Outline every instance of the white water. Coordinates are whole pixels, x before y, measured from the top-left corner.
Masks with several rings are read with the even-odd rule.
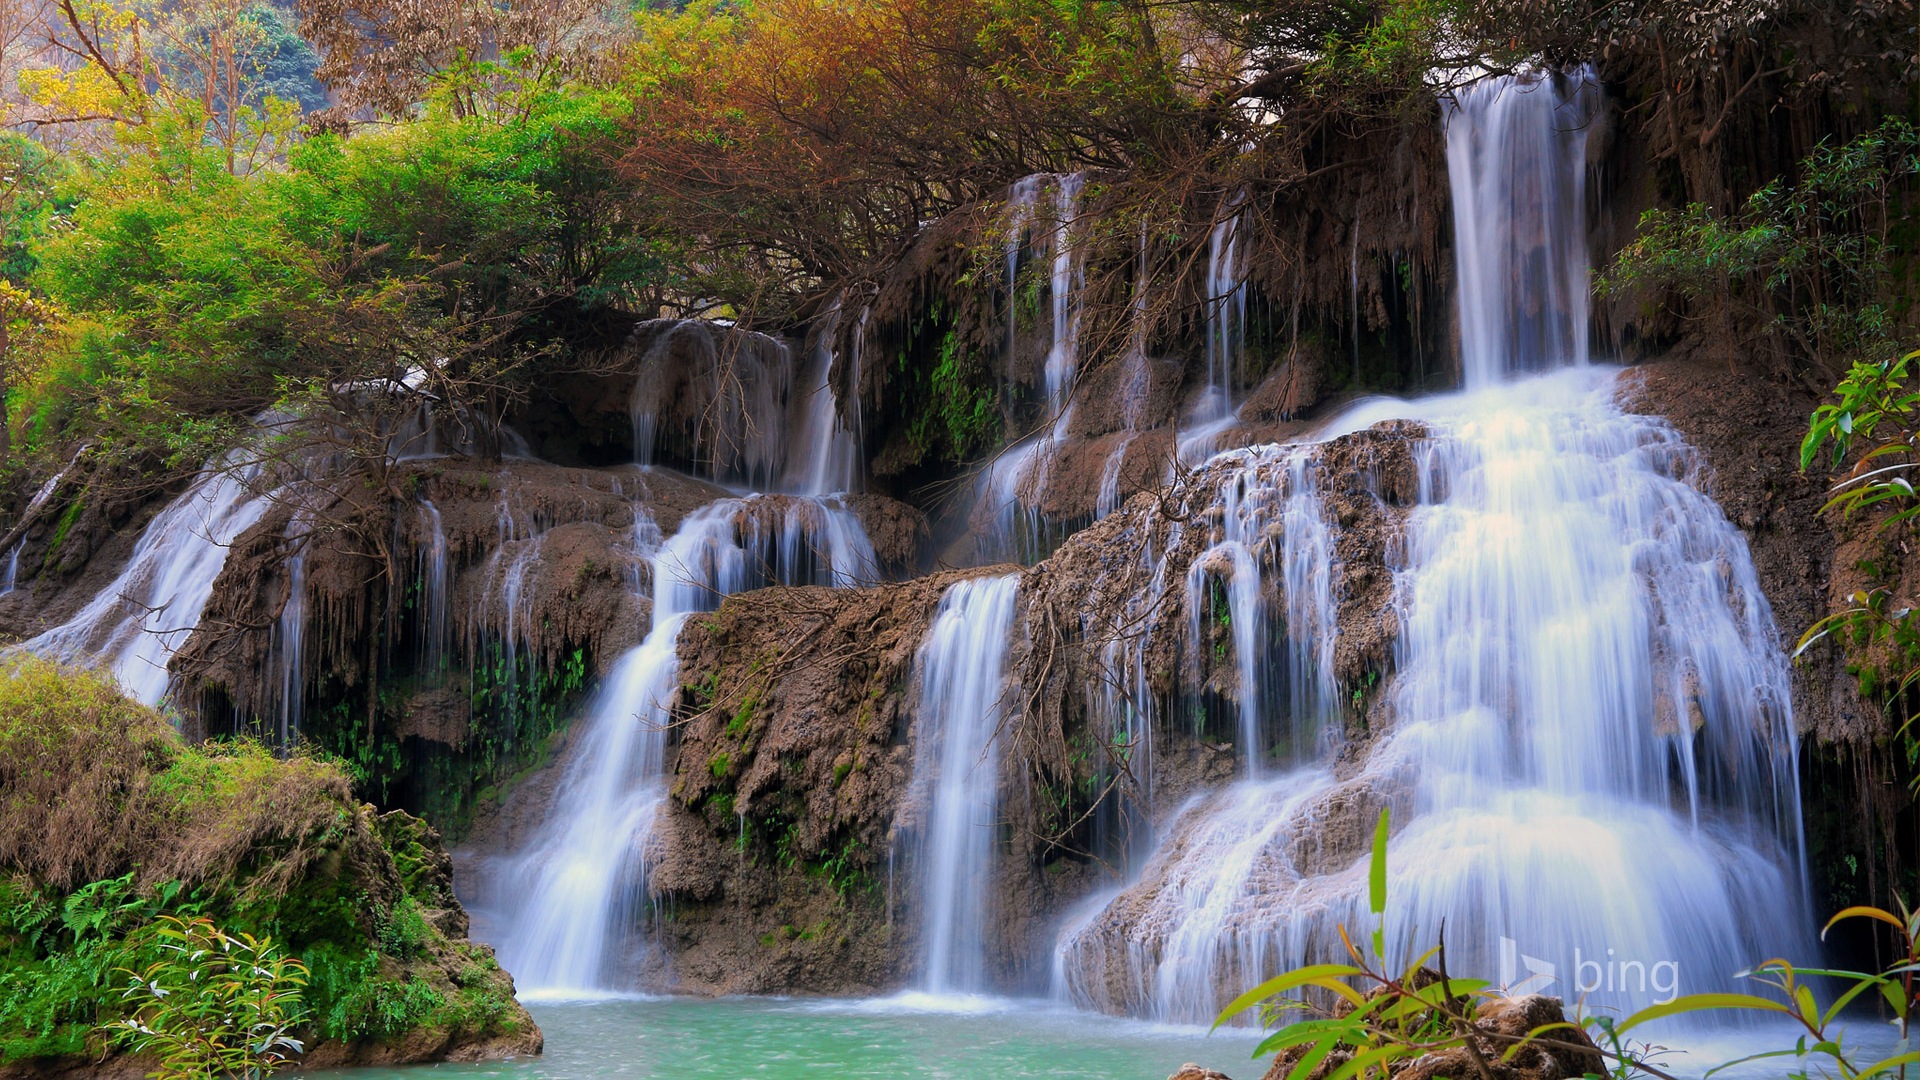
[[[1584,234],[1569,135],[1552,85],[1503,81],[1465,93],[1449,126],[1458,219],[1467,393],[1419,402],[1370,402],[1332,425],[1328,438],[1395,416],[1425,420],[1432,436],[1419,447],[1419,497],[1391,559],[1398,633],[1380,732],[1359,774],[1339,780],[1325,764],[1236,785],[1184,807],[1135,882],[1065,930],[1056,957],[1057,992],[1085,1006],[1181,1022],[1205,1022],[1236,991],[1286,966],[1339,958],[1338,926],[1364,938],[1364,835],[1382,804],[1395,807],[1388,951],[1400,961],[1446,934],[1451,968],[1617,1010],[1641,1007],[1674,994],[1733,988],[1732,972],[1768,956],[1812,953],[1787,663],[1742,535],[1701,491],[1692,453],[1665,422],[1620,411],[1611,370],[1585,368]],[[1329,620],[1292,618],[1320,605],[1312,562],[1222,542],[1210,556],[1226,577],[1238,631],[1257,609],[1235,584],[1275,562],[1285,567],[1290,647],[1331,688]],[[1311,519],[1336,536],[1323,511],[1302,495],[1285,544]],[[1530,246],[1507,233],[1512,219],[1553,242]],[[1296,697],[1283,707],[1293,722],[1326,706]],[[1510,372],[1558,367],[1558,373],[1509,383]]]
[[[1495,385],[1519,371],[1542,371],[1588,362],[1589,262],[1585,232],[1585,147],[1599,93],[1582,71],[1571,94],[1562,95],[1554,79],[1504,78],[1483,80],[1459,91],[1447,112],[1448,163],[1455,228],[1458,305],[1464,386],[1471,390]]]
[[[523,998],[585,998],[633,990],[646,942],[642,924],[652,897],[646,884],[651,825],[665,795],[665,751],[672,698],[677,689],[677,634],[688,616],[714,607],[723,595],[774,582],[849,585],[873,578],[873,551],[852,513],[825,501],[783,497],[723,499],[695,511],[649,558],[653,598],[651,628],[642,643],[619,658],[580,724],[583,740],[562,777],[547,822],[525,851],[493,867],[491,904],[504,929],[498,949]],[[644,543],[647,531],[636,525],[636,539]]]
[[[1037,214],[1042,185],[1052,186],[1054,219],[1049,235],[1050,344],[1041,375],[1047,422],[1042,430],[1003,452],[982,475],[977,498],[989,512],[978,517],[988,533],[983,546],[1004,555],[1021,547],[1021,530],[1038,531],[1044,522],[1039,507],[1043,501],[1055,452],[1072,419],[1072,392],[1078,370],[1086,251],[1074,237],[1085,180],[1083,173],[1027,177],[1012,187],[1005,213],[1009,235],[1007,251],[1008,279],[1013,283],[1026,229]],[[1009,354],[1018,343],[1017,312],[1009,305]]]
[[[711,321],[680,320],[660,329],[641,360],[629,404],[637,463],[645,465],[669,460],[715,482],[744,484],[760,490],[775,490],[792,466],[788,408],[795,372],[789,347],[778,339]]]
[[[70,620],[27,641],[19,647],[56,660],[97,666],[108,672],[129,695],[148,705],[159,705],[169,686],[168,662],[197,624],[234,539],[263,515],[270,501],[250,490],[258,470],[247,462],[252,453],[242,449],[208,466],[186,491],[161,511],[143,532],[123,570]]]
[[[1235,395],[1239,385],[1246,321],[1246,283],[1241,247],[1245,211],[1239,207],[1244,197],[1237,196],[1227,201],[1209,232],[1206,289],[1206,348],[1207,382],[1192,418],[1197,425],[1214,424],[1233,415]]]
[[[421,510],[427,524],[427,536],[417,553],[417,578],[421,584],[420,611],[420,644],[423,670],[436,674],[440,672],[446,661],[449,644],[451,595],[449,591],[447,538],[439,509],[432,501],[422,498]]]
[[[927,824],[917,846],[923,942],[922,990],[930,995],[977,994],[988,989],[985,967],[989,886],[999,832],[1000,732],[1008,713],[1006,662],[1012,638],[1019,574],[959,581],[947,589],[917,658],[920,696],[916,712],[914,778],[910,802],[927,804]]]
[[[811,366],[804,382],[794,450],[785,479],[785,490],[800,494],[821,495],[854,490],[859,472],[859,448],[855,432],[840,414],[833,379],[836,356],[832,345],[839,325],[840,308],[837,300],[821,319],[812,351]],[[854,370],[852,386],[858,386],[858,372]]]
[[[305,559],[307,542],[311,534],[311,521],[305,513],[296,513],[288,526],[286,540],[293,549],[286,561],[290,592],[275,622],[270,669],[274,676],[275,710],[275,746],[291,747],[302,722],[305,687],[305,637],[307,596]]]

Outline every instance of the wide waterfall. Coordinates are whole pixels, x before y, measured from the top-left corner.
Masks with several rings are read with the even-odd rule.
[[[1341,956],[1337,927],[1365,928],[1365,858],[1355,840],[1383,805],[1394,809],[1388,951],[1403,960],[1445,936],[1452,970],[1583,1001],[1589,1009],[1632,1009],[1682,993],[1732,988],[1737,969],[1811,944],[1787,663],[1742,534],[1696,485],[1708,478],[1668,424],[1618,408],[1612,370],[1586,367],[1586,275],[1580,149],[1588,105],[1547,78],[1492,78],[1462,94],[1449,119],[1466,393],[1418,402],[1369,401],[1329,426],[1327,439],[1397,417],[1426,424],[1417,454],[1418,496],[1390,553],[1396,635],[1379,728],[1358,772],[1310,762],[1193,799],[1165,824],[1159,848],[1130,885],[1068,926],[1056,949],[1056,991],[1083,1006],[1180,1022],[1207,1022],[1232,994],[1283,968]],[[1297,486],[1296,514],[1279,528],[1222,540],[1207,574],[1226,583],[1238,648],[1254,650],[1264,568],[1279,565],[1288,612],[1312,610],[1317,585],[1294,554],[1337,526]],[[1330,621],[1289,619],[1290,646],[1319,675],[1292,683],[1332,687]],[[1278,699],[1241,689],[1242,709],[1284,710],[1295,722],[1339,709],[1324,693]],[[1250,760],[1272,716],[1242,716]],[[1216,458],[1252,470],[1261,455]]]
[[[916,800],[927,805],[925,830],[916,847],[924,956],[920,988],[930,994],[977,993],[988,989],[985,968],[989,883],[999,831],[1000,735],[1008,714],[1006,662],[1012,638],[1019,574],[957,582],[946,591],[918,657],[920,687],[914,767]]]
[[[857,519],[836,502],[781,496],[717,500],[687,516],[676,533],[656,549],[646,550],[653,601],[651,627],[643,642],[619,658],[581,721],[582,741],[561,779],[547,823],[523,852],[492,869],[493,907],[503,929],[498,945],[503,959],[516,976],[523,997],[576,998],[633,990],[645,941],[642,922],[651,899],[646,880],[651,823],[665,794],[664,771],[672,698],[677,689],[679,631],[690,614],[714,608],[726,594],[775,583],[851,585],[875,579],[875,556]],[[642,543],[650,530],[637,524],[635,538]]]

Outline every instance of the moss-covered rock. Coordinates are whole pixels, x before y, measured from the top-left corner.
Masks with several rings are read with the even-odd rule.
[[[541,1036],[488,947],[466,941],[466,917],[452,894],[447,856],[431,826],[400,812],[382,816],[352,798],[346,774],[331,761],[305,756],[277,758],[254,743],[188,745],[159,714],[123,697],[103,677],[22,658],[0,670],[0,1035],[0,1076],[32,1076],[127,1066],[98,1026],[123,1014],[121,969],[144,968],[155,948],[150,926],[160,914],[205,915],[227,930],[267,935],[307,964],[308,1065],[480,1059],[540,1051]]]

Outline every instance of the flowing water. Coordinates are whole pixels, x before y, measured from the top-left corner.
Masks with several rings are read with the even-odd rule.
[[[1390,555],[1398,633],[1385,705],[1390,724],[1350,778],[1316,763],[1196,799],[1178,813],[1135,882],[1069,926],[1056,955],[1057,992],[1084,1006],[1183,1023],[1205,1022],[1234,991],[1284,967],[1338,956],[1337,927],[1366,928],[1363,857],[1345,856],[1380,805],[1396,808],[1389,949],[1399,959],[1431,944],[1444,925],[1451,963],[1509,985],[1585,998],[1590,1008],[1636,1008],[1678,993],[1732,988],[1732,972],[1768,955],[1812,955],[1787,664],[1742,535],[1698,488],[1699,463],[1666,423],[1619,410],[1612,371],[1585,367],[1585,265],[1578,96],[1544,80],[1502,79],[1464,93],[1450,120],[1467,393],[1420,402],[1370,402],[1337,423],[1328,437],[1394,417],[1424,420],[1431,434],[1418,445],[1419,496]],[[1226,537],[1205,573],[1225,580],[1239,649],[1259,635],[1261,567],[1281,564],[1289,612],[1318,607],[1309,570],[1328,548],[1301,562]],[[1289,622],[1297,658],[1330,686],[1328,620]],[[1334,702],[1242,692],[1242,708],[1284,708],[1296,723]],[[1298,484],[1299,502],[1284,541],[1331,527]],[[1243,716],[1244,736],[1255,749],[1264,716]]]
[[[988,511],[981,517],[987,535],[980,539],[981,549],[1004,555],[1037,548],[1031,537],[1043,530],[1043,517],[1038,508],[1044,496],[1055,452],[1070,423],[1073,410],[1072,393],[1078,373],[1086,252],[1075,233],[1086,176],[1080,173],[1025,178],[1011,188],[1004,220],[1009,235],[1006,259],[1010,284],[1009,355],[1017,348],[1019,332],[1017,269],[1029,227],[1038,217],[1041,191],[1052,190],[1052,220],[1046,243],[1049,264],[1050,340],[1042,371],[1045,418],[1043,429],[1002,453],[981,475],[977,499]]]
[[[921,990],[931,995],[976,994],[988,989],[985,968],[988,888],[999,827],[999,739],[1007,714],[1006,660],[1011,645],[1019,574],[961,581],[947,588],[918,657],[921,693],[916,715],[915,789],[908,801],[928,804],[926,829],[914,847],[919,872],[924,944]]]
[[[169,686],[168,661],[193,632],[225,561],[231,542],[264,514],[271,501],[251,490],[258,471],[248,463],[249,452],[243,449],[209,466],[182,495],[163,509],[144,530],[122,571],[70,620],[27,641],[20,647],[57,660],[92,664],[108,672],[129,695],[148,705],[159,705]]]
[[[633,989],[648,943],[642,928],[651,896],[646,883],[652,820],[665,794],[664,766],[671,699],[677,690],[677,636],[690,614],[711,609],[727,594],[772,583],[848,585],[874,579],[874,554],[856,518],[833,502],[787,497],[722,499],[689,514],[675,534],[651,554],[652,622],[644,641],[618,659],[580,723],[582,743],[562,775],[547,824],[522,853],[496,862],[486,875],[496,892],[477,901],[497,928],[499,953],[525,999],[594,997]]]

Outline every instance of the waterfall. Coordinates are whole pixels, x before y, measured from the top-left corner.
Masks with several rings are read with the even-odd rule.
[[[629,405],[636,464],[674,464],[716,483],[740,483],[763,490],[775,488],[790,468],[789,413],[795,373],[791,352],[785,343],[763,334],[741,330],[726,322],[697,320],[653,320],[635,332],[652,337],[641,356]]]
[[[1484,79],[1455,93],[1447,108],[1447,153],[1455,227],[1458,307],[1464,385],[1471,390],[1495,385],[1516,371],[1539,371],[1588,362],[1589,262],[1586,243],[1585,166],[1587,135],[1599,93],[1584,70],[1568,77],[1576,85],[1570,97],[1561,93],[1559,76],[1526,76]]]
[[[999,733],[1007,714],[1005,675],[1012,634],[1019,574],[959,581],[947,589],[917,660],[921,688],[917,713],[913,800],[927,803],[927,823],[917,851],[921,905],[924,911],[922,989],[930,994],[978,993],[986,989],[988,887],[998,835]]]
[[[1222,454],[1214,465],[1230,474],[1212,504],[1219,512],[1218,540],[1188,569],[1189,648],[1202,649],[1208,620],[1224,622],[1233,642],[1239,734],[1249,776],[1258,777],[1272,752],[1289,761],[1316,752],[1321,734],[1338,721],[1338,689],[1331,674],[1335,620],[1331,582],[1332,536],[1321,505],[1310,451],[1268,446]],[[1277,671],[1271,661],[1266,566],[1276,561],[1281,565],[1286,609],[1282,616],[1288,659]],[[1274,676],[1285,680],[1287,745],[1269,747],[1268,718],[1277,711],[1270,690]],[[1211,602],[1215,583],[1224,590],[1225,611]],[[1275,533],[1282,537],[1276,552],[1267,543]]]
[[[1231,418],[1234,410],[1233,398],[1238,386],[1246,320],[1246,286],[1240,239],[1243,230],[1244,196],[1235,196],[1223,205],[1220,216],[1209,231],[1206,282],[1206,346],[1207,384],[1193,417],[1197,423],[1208,424]]]
[[[447,539],[439,508],[430,500],[421,498],[421,510],[427,524],[427,541],[419,546],[417,575],[421,588],[419,608],[419,636],[424,669],[438,676],[445,663],[449,641],[450,611],[451,597],[449,592]]]
[[[17,581],[18,567],[20,556],[25,545],[24,537],[12,547],[7,556],[4,574],[0,576],[0,597],[9,594],[15,591]]]
[[[580,722],[582,741],[561,778],[548,819],[526,850],[495,868],[502,962],[514,972],[523,997],[592,997],[631,989],[646,942],[640,928],[651,897],[646,878],[652,822],[666,794],[665,760],[672,699],[678,688],[676,641],[689,615],[714,608],[724,595],[773,583],[848,585],[873,579],[874,553],[855,517],[836,503],[778,495],[719,500],[695,511],[648,558],[653,599],[650,630],[640,645],[620,656]],[[645,544],[648,531],[636,524],[636,541]]]
[[[1788,667],[1743,535],[1694,483],[1703,470],[1669,424],[1619,409],[1612,371],[1584,366],[1584,225],[1577,193],[1579,135],[1548,122],[1573,108],[1550,79],[1497,78],[1464,93],[1450,123],[1467,392],[1418,402],[1369,402],[1332,424],[1325,438],[1397,417],[1426,423],[1416,453],[1418,495],[1387,558],[1393,577],[1393,662],[1361,768],[1333,771],[1331,755],[1196,798],[1173,817],[1139,876],[1064,930],[1056,948],[1056,991],[1081,1005],[1179,1022],[1207,1022],[1230,996],[1282,968],[1341,957],[1337,927],[1368,927],[1364,833],[1382,806],[1391,806],[1389,953],[1404,962],[1445,930],[1451,968],[1513,989],[1554,993],[1596,1009],[1631,1010],[1682,993],[1736,989],[1731,973],[1768,956],[1813,952]],[[1257,723],[1337,709],[1330,646],[1336,636],[1316,579],[1340,534],[1326,509],[1302,497],[1282,533],[1311,556],[1281,560],[1295,686],[1314,668],[1312,696],[1263,694]],[[1236,627],[1259,608],[1236,585],[1268,564],[1221,536],[1206,572],[1225,578]],[[1504,238],[1550,223],[1560,234],[1526,250]],[[1319,447],[1285,450],[1309,462]]]
[[[227,556],[230,543],[264,514],[271,500],[250,490],[259,472],[248,449],[235,451],[208,465],[189,488],[150,521],[121,572],[68,621],[22,643],[21,648],[64,662],[98,664],[130,695],[148,705],[159,705],[169,685],[168,660],[193,632]]]
[[[1041,511],[1055,449],[1070,425],[1073,410],[1072,393],[1078,369],[1086,252],[1074,235],[1086,176],[1077,174],[1026,177],[1010,190],[1006,219],[1010,232],[1007,255],[1010,294],[1009,329],[1009,357],[1017,346],[1017,291],[1013,284],[1026,228],[1036,214],[1042,183],[1052,184],[1054,221],[1049,240],[1050,343],[1041,374],[1047,419],[1044,429],[1004,452],[981,476],[977,498],[990,509],[987,546],[1008,553],[1021,547],[1023,525],[1029,532],[1041,531],[1043,518]]]
[[[837,300],[821,318],[812,353],[812,366],[802,386],[809,388],[800,403],[800,414],[794,428],[796,439],[785,480],[785,490],[801,494],[820,495],[853,490],[859,471],[859,449],[855,433],[841,418],[833,383],[835,361],[834,340],[839,324],[840,306]],[[857,387],[857,371],[853,385]]]
[[[311,534],[311,523],[305,512],[297,512],[289,524],[285,538],[292,549],[285,563],[289,577],[289,594],[274,625],[270,669],[274,675],[274,685],[269,689],[277,695],[275,745],[284,748],[291,747],[302,721],[305,685],[304,663],[307,595],[305,565],[306,544]]]

